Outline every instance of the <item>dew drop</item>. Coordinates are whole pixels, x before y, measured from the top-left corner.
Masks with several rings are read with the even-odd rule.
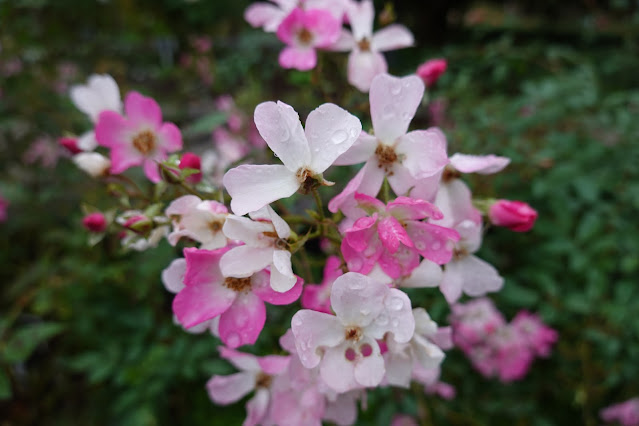
[[[371,310],[367,308],[363,308],[360,310],[360,314],[364,316],[366,316],[370,314],[371,312]]]
[[[298,327],[302,326],[302,320],[298,317],[294,317],[292,320],[292,326],[294,327]]]
[[[399,320],[397,318],[393,318],[393,320],[391,322],[392,327],[397,328],[399,325]]]
[[[390,90],[392,95],[398,95],[401,93],[402,89],[402,84],[401,82],[397,82],[392,85]]]
[[[331,142],[336,145],[344,142],[348,137],[348,135],[346,131],[340,129],[340,130],[335,131],[331,137]]]
[[[376,320],[376,323],[381,326],[384,326],[388,324],[389,320],[389,319],[385,314],[381,314]]]
[[[240,346],[241,340],[240,336],[236,333],[231,333],[226,336],[225,342],[229,347],[234,348]]]
[[[248,319],[247,316],[243,315],[238,315],[240,316],[236,316],[235,320],[235,324],[239,327],[244,327],[247,323]]]
[[[441,247],[441,243],[438,241],[434,241],[432,245],[431,244],[431,249],[435,251],[439,250]]]
[[[353,137],[357,137],[359,134],[359,132],[357,128],[351,128],[349,131],[350,136]]]
[[[401,310],[404,306],[404,302],[401,297],[394,296],[389,299],[386,300],[385,304],[388,309],[393,311],[397,311]]]
[[[403,112],[401,116],[404,121],[407,121],[411,119],[411,117],[409,113],[407,112]]]
[[[421,251],[425,249],[425,244],[423,242],[419,241],[417,242],[415,242],[415,248],[419,251]]]

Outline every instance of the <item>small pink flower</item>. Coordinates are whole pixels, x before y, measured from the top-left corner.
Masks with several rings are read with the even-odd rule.
[[[221,248],[227,245],[227,239],[222,231],[228,212],[227,208],[222,204],[216,201],[206,200],[202,201],[199,197],[192,195],[185,195],[174,200],[167,208],[165,214],[173,221],[173,231],[168,236],[169,243],[175,246],[180,238],[185,237],[190,238],[200,243],[202,249],[212,250]]]
[[[636,397],[624,402],[612,405],[600,411],[600,417],[607,423],[617,422],[623,426],[639,426],[639,397]]]
[[[488,215],[493,225],[506,227],[516,232],[525,232],[530,230],[533,226],[537,218],[538,214],[531,206],[526,203],[519,201],[502,200],[498,200],[490,207]]]
[[[105,231],[107,226],[107,221],[104,215],[100,212],[95,212],[90,214],[89,214],[83,218],[82,222],[84,227],[89,231],[95,233],[100,233]]]
[[[261,271],[244,278],[224,277],[220,269],[219,263],[222,256],[228,252],[228,247],[213,251],[188,248],[184,250],[186,262],[186,272],[184,276],[184,287],[176,296],[173,302],[173,310],[179,321],[186,329],[219,316],[219,332],[221,340],[230,347],[235,348],[245,344],[254,344],[264,326],[266,315],[264,302],[277,305],[290,304],[300,297],[303,281],[299,278],[296,283],[289,291],[281,293],[273,291],[269,284],[271,274],[267,271]]]
[[[511,322],[512,325],[527,342],[530,347],[538,356],[545,357],[549,356],[553,345],[558,339],[558,332],[549,327],[540,319],[538,315],[532,314],[526,311],[520,311]]]
[[[199,156],[195,154],[190,152],[185,152],[182,156],[180,160],[179,167],[181,169],[194,169],[201,170],[201,160]],[[202,178],[202,172],[196,173],[187,177],[185,181],[192,183],[199,183]]]
[[[284,68],[293,68],[303,71],[309,70],[315,67],[317,62],[316,48],[326,48],[332,45],[340,36],[341,22],[335,19],[330,12],[317,9],[307,10],[296,8],[281,22],[277,30],[277,37],[288,46],[279,54],[279,63]]]
[[[167,153],[182,149],[182,137],[179,129],[172,123],[162,122],[162,113],[159,106],[152,98],[146,97],[136,92],[130,92],[125,99],[125,117],[114,111],[102,111],[99,116],[95,131],[97,141],[101,145],[111,149],[111,173],[119,174],[134,166],[143,165],[145,174],[152,182],[156,183],[160,181],[160,177],[157,162],[165,159]]]
[[[444,59],[431,59],[419,66],[416,73],[423,80],[427,87],[433,86],[442,74],[446,71],[447,67],[447,61]]]
[[[78,147],[78,143],[77,138],[73,137],[62,137],[58,139],[59,144],[66,149],[72,154],[74,155],[84,151]]]

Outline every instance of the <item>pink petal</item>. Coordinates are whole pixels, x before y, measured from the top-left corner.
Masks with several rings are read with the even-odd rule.
[[[206,384],[207,391],[211,400],[220,405],[227,405],[235,402],[239,400],[250,392],[255,388],[255,378],[254,374],[247,372],[240,372],[231,375],[225,376],[214,375]]]
[[[333,104],[326,103],[311,112],[308,117],[306,123],[306,135],[311,153],[312,160],[310,165],[313,172],[317,173],[321,173],[331,166],[336,159],[350,148],[359,136],[362,130],[361,124],[358,118],[339,107]]]
[[[380,52],[398,49],[413,46],[414,42],[414,38],[412,34],[404,25],[394,24],[386,27],[376,32],[372,38],[371,48]]]
[[[126,144],[121,146],[113,147],[110,152],[111,166],[110,172],[113,174],[119,174],[131,167],[141,165],[146,161],[144,156],[131,149]]]
[[[342,324],[335,316],[310,310],[300,310],[293,316],[291,324],[292,331],[295,337],[297,352],[303,365],[307,368],[313,368],[319,364],[321,359],[317,352],[320,347],[332,347],[341,343],[344,339],[344,330]]]
[[[358,409],[356,399],[358,394],[357,390],[346,394],[341,394],[333,401],[327,398],[324,414],[324,420],[332,422],[340,426],[351,425],[355,423],[357,418]]]
[[[396,218],[400,220],[417,220],[427,218],[440,219],[444,216],[437,207],[433,204],[423,200],[400,196],[396,199],[387,205],[387,211]]]
[[[404,245],[401,245],[396,253],[392,254],[387,251],[382,252],[377,261],[384,273],[394,279],[398,279],[404,276],[410,275],[415,268],[419,265],[419,255],[415,249]]]
[[[293,68],[302,71],[307,71],[313,69],[317,63],[317,55],[315,50],[311,47],[298,47],[290,46],[285,48],[279,53],[278,63],[284,68],[289,69]]]
[[[275,305],[287,305],[293,303],[300,297],[303,287],[303,280],[298,277],[294,286],[289,290],[285,292],[278,292],[272,289],[270,282],[270,274],[265,271],[260,273],[256,273],[252,278],[252,290],[262,301]]]
[[[137,127],[145,126],[153,130],[159,129],[162,124],[162,113],[160,107],[154,99],[144,96],[137,92],[133,91],[134,92],[129,92],[125,99],[125,111],[128,119]]]
[[[202,201],[200,198],[194,195],[184,195],[172,201],[166,209],[165,214],[169,217],[175,215],[184,215],[188,213],[197,207]]]
[[[384,251],[384,250],[378,238],[374,238],[369,245],[364,251],[358,251],[353,248],[344,240],[342,241],[341,248],[342,254],[347,264],[349,271],[354,272],[358,272],[363,274],[367,274],[371,272],[377,261]]]
[[[228,361],[239,370],[250,371],[256,373],[261,371],[260,363],[259,362],[259,358],[252,354],[238,351],[224,346],[217,346],[220,353],[220,357]]]
[[[459,241],[460,237],[456,230],[423,222],[411,221],[408,223],[407,230],[413,241],[416,249],[422,256],[438,264],[446,264],[451,260],[455,242]]]
[[[95,136],[99,145],[111,148],[129,144],[129,140],[132,130],[127,121],[123,116],[116,112],[112,111],[102,111],[99,115],[95,130]]]
[[[344,239],[352,248],[358,251],[363,251],[370,246],[376,230],[377,229],[376,225],[378,217],[376,213],[371,217],[362,217],[355,222],[352,228],[346,231]]]
[[[469,189],[464,182],[459,179],[454,179],[446,183],[442,183],[435,199],[435,205],[440,209],[444,216],[442,220],[433,221],[439,225],[449,227],[454,227],[468,219],[478,224],[481,224],[481,214],[474,206],[472,202],[472,195]]]
[[[187,286],[195,286],[212,282],[221,282],[223,277],[220,271],[219,263],[221,258],[228,250],[227,248],[212,251],[208,250],[203,250],[195,248],[185,248],[184,253],[187,267],[184,277],[184,284]]]
[[[381,53],[368,51],[363,52],[355,49],[349,56],[348,60],[347,69],[348,82],[362,92],[369,92],[374,78],[379,75],[387,72],[388,68],[387,63],[384,57]]]
[[[291,360],[290,356],[269,355],[262,357],[258,358],[258,362],[263,372],[270,375],[277,375],[283,372],[288,366]]]
[[[223,255],[219,262],[221,272],[226,277],[235,277],[239,278],[248,277],[257,272],[265,268],[271,264],[273,259],[273,248],[267,248],[252,247],[246,245],[235,247]]]
[[[373,79],[370,92],[371,115],[376,137],[383,142],[391,145],[401,136],[405,134],[418,106],[421,102],[424,92],[424,84],[420,78],[414,75],[402,78],[393,77],[387,74],[380,74]]]
[[[144,172],[147,177],[151,182],[156,183],[160,182],[161,180],[158,163],[154,160],[150,159],[146,159],[143,166]]]
[[[176,296],[173,301],[173,311],[179,321],[186,329],[196,325],[213,318],[227,311],[236,298],[237,293],[227,287],[223,286],[221,282],[217,281],[188,286],[181,290]]]
[[[413,177],[409,170],[402,164],[396,162],[393,165],[391,171],[386,173],[387,179],[394,193],[399,196],[409,196],[416,198],[412,193],[416,187],[420,184],[420,180]]]
[[[297,7],[290,12],[282,21],[278,27],[276,32],[277,36],[280,40],[288,45],[292,45],[295,44],[297,34],[303,27],[304,12],[301,8]]]
[[[160,139],[160,145],[163,150],[167,152],[172,152],[177,151],[182,149],[183,145],[182,137],[181,133],[179,129],[175,124],[167,122],[168,123],[163,123],[158,132],[158,135]]]
[[[439,285],[440,290],[449,304],[453,304],[461,297],[464,281],[462,271],[454,266],[456,262],[453,260],[446,265],[440,286]]]
[[[383,301],[388,291],[388,286],[373,280],[366,276],[358,273],[349,272],[335,279],[331,292],[331,305],[341,323],[347,325],[365,327],[371,323],[384,308]]]
[[[378,222],[377,228],[379,237],[384,247],[391,253],[396,253],[402,243],[410,248],[414,245],[403,227],[394,216],[390,216],[382,219]]]
[[[242,215],[257,210],[274,201],[291,196],[296,192],[300,185],[294,172],[281,165],[242,165],[228,171],[224,176],[223,181],[225,187],[231,196],[231,208],[235,214]]]
[[[264,326],[266,316],[266,312],[264,302],[251,292],[247,293],[239,293],[233,304],[220,316],[219,331],[220,337],[223,342],[231,348],[235,348],[247,344],[254,344],[259,336]]]
[[[254,117],[255,123],[260,134],[274,153],[279,157],[282,162],[291,172],[296,173],[299,168],[310,164],[311,156],[307,140],[298,115],[296,111],[290,106],[282,102],[265,102],[258,105],[255,110]]]
[[[455,153],[450,159],[451,165],[457,170],[464,173],[494,174],[504,169],[510,162],[510,158],[491,155],[480,156]]]
[[[431,128],[427,130],[420,130],[411,132],[401,137],[397,149],[397,153],[405,155],[405,159],[402,163],[410,172],[413,177],[417,179],[425,178],[434,175],[443,169],[449,161],[446,152],[447,144],[445,136],[438,128]]]
[[[353,195],[358,204],[358,206],[370,214],[374,212],[378,212],[380,213],[385,212],[386,208],[385,204],[381,201],[376,198],[366,194],[357,192]]]
[[[329,11],[318,9],[310,9],[305,11],[303,18],[303,26],[313,34],[312,44],[320,48],[326,48],[334,44],[340,37],[342,25]]]

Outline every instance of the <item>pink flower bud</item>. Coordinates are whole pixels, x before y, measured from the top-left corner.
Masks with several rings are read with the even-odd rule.
[[[124,222],[122,226],[138,234],[144,234],[150,231],[153,225],[150,219],[143,215],[137,215],[128,219]]]
[[[447,65],[447,61],[444,59],[431,59],[419,66],[416,73],[423,80],[427,87],[433,86],[442,74],[446,71]]]
[[[79,153],[83,151],[78,147],[78,143],[76,138],[70,137],[62,137],[58,139],[59,144],[66,149],[72,154],[74,155]]]
[[[506,227],[516,232],[526,232],[532,228],[537,218],[538,214],[533,208],[526,203],[519,201],[502,200],[498,200],[490,207],[488,215],[493,225]]]
[[[185,168],[201,170],[201,160],[199,156],[193,153],[188,152],[184,153],[180,161],[179,166],[180,169],[185,169]],[[197,173],[187,177],[185,181],[192,183],[199,183],[202,178],[202,173]]]
[[[96,233],[100,233],[105,231],[107,226],[107,221],[105,217],[102,213],[98,212],[93,213],[89,214],[83,218],[82,222],[84,227],[90,232]]]

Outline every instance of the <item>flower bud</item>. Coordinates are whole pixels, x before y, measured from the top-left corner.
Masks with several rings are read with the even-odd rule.
[[[179,167],[181,169],[194,169],[201,170],[201,160],[199,156],[195,154],[190,152],[185,152],[180,160]],[[187,176],[185,180],[190,183],[199,183],[202,178],[202,173],[197,173]]]
[[[7,211],[9,206],[9,201],[4,198],[0,195],[0,223],[7,221],[8,215]]]
[[[447,61],[444,59],[431,59],[419,66],[416,73],[423,80],[427,87],[433,86],[442,74],[446,71],[447,65]]]
[[[73,155],[83,152],[80,148],[79,148],[77,139],[73,137],[62,137],[58,139],[59,144],[66,149]]]
[[[136,215],[131,217],[124,222],[122,226],[138,234],[145,234],[149,232],[153,228],[153,224],[152,220],[147,217],[143,215]]]
[[[107,221],[104,215],[100,212],[95,212],[90,214],[89,214],[83,218],[82,222],[84,227],[90,232],[96,233],[100,233],[105,231],[107,227]]]
[[[497,201],[491,205],[488,214],[490,220],[494,225],[506,227],[516,232],[526,232],[532,228],[537,218],[538,214],[533,208],[526,203],[519,201],[502,200]]]
[[[76,165],[79,168],[91,176],[96,178],[108,175],[111,164],[110,160],[99,153],[93,152],[81,152],[73,157],[72,160]]]

